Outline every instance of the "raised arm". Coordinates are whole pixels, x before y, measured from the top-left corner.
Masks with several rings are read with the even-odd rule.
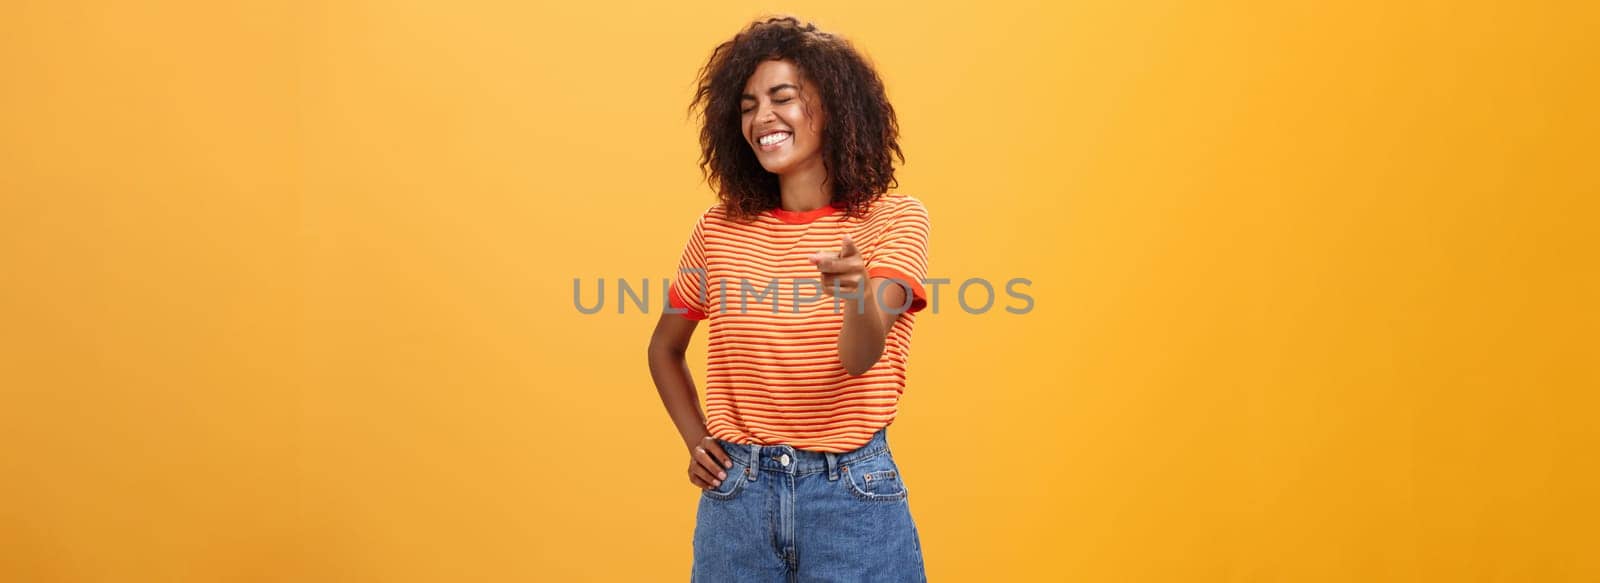
[[[836,256],[820,253],[811,257],[822,276],[821,282],[824,293],[842,298],[843,322],[837,345],[840,360],[849,375],[858,376],[870,370],[881,357],[888,332],[906,305],[906,289],[889,279],[869,277],[867,269],[853,241],[847,235],[842,241],[840,252]]]

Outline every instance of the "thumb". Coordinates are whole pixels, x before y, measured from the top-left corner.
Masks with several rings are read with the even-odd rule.
[[[853,241],[847,233],[843,238],[841,250],[839,254],[840,258],[856,256],[859,253]]]

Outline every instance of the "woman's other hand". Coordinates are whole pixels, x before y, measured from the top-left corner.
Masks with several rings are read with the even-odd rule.
[[[719,486],[721,482],[727,478],[725,470],[732,467],[731,461],[718,442],[708,435],[701,439],[699,443],[690,449],[691,458],[688,472],[691,483],[703,490]]]

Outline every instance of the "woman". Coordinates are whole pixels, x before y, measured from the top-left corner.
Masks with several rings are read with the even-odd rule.
[[[650,343],[649,364],[654,383],[690,454],[688,480],[702,490],[693,540],[693,576],[700,581],[778,581],[783,580],[924,581],[920,543],[909,508],[904,480],[888,448],[885,428],[893,421],[904,383],[913,314],[923,308],[928,221],[924,206],[914,198],[894,194],[893,156],[905,161],[897,142],[898,125],[878,74],[845,40],[789,17],[758,21],[715,49],[700,75],[693,107],[703,107],[701,168],[721,199],[697,220],[668,294],[672,309],[658,321]],[[700,320],[709,321],[706,409],[703,415],[683,355]]]

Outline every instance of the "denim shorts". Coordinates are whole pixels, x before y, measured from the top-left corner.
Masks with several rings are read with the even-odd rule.
[[[884,428],[857,450],[836,454],[801,450],[785,445],[748,445],[717,440],[733,464],[720,486],[703,490],[699,502],[693,539],[692,581],[703,583],[738,582],[894,582],[926,580],[918,534],[910,512],[905,481],[890,452]]]

